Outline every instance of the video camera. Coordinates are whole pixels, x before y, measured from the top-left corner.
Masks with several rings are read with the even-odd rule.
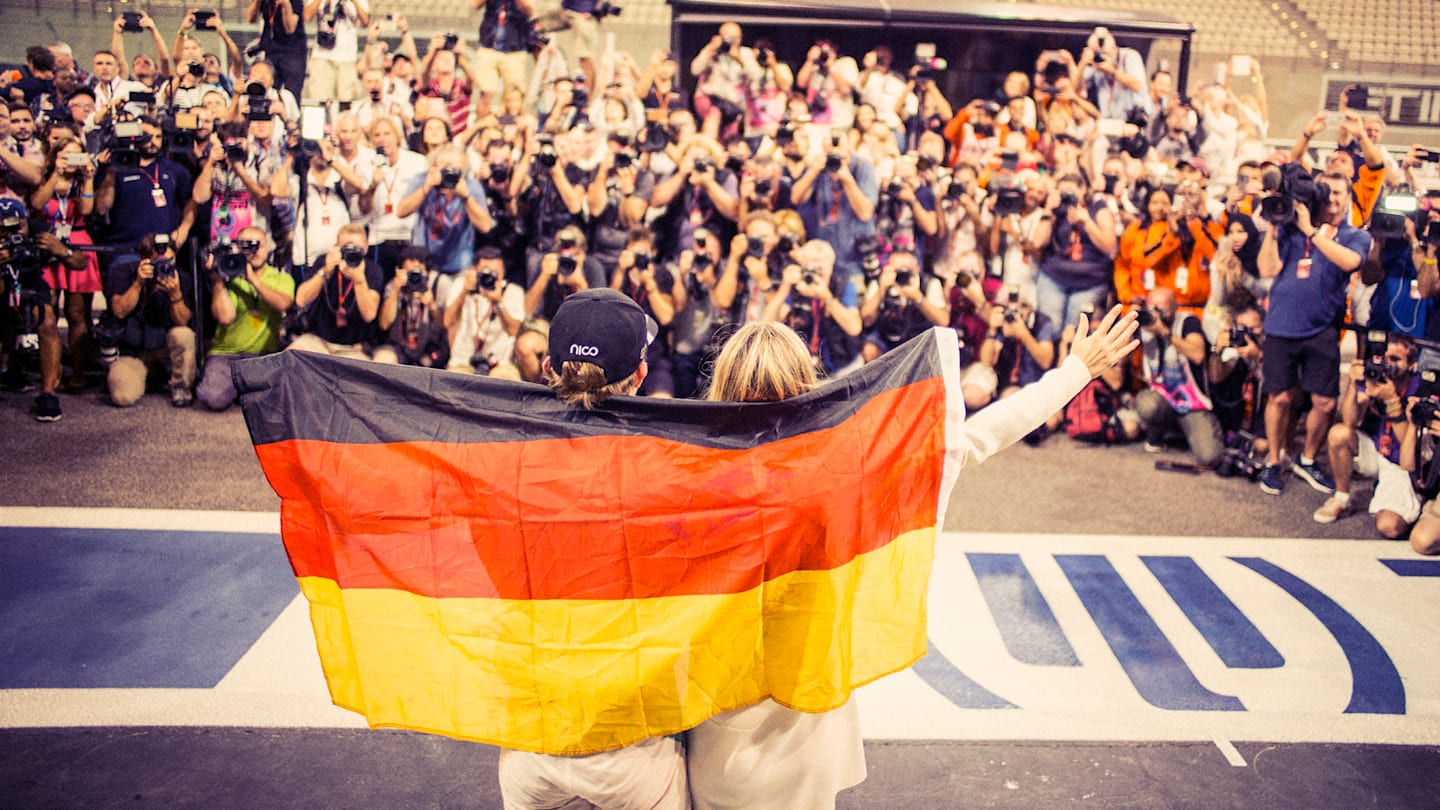
[[[1420,210],[1419,197],[1409,190],[1400,190],[1386,194],[1381,198],[1372,215],[1369,228],[1373,236],[1384,238],[1403,238],[1405,234],[1405,221],[1415,219]]]
[[[110,152],[112,165],[132,167],[139,164],[141,146],[146,139],[141,122],[137,120],[114,121],[106,147]]]
[[[601,0],[596,3],[591,12],[591,16],[598,22],[609,16],[618,16],[622,14],[623,9],[608,0]]]
[[[1012,173],[997,178],[998,184],[994,191],[995,201],[994,210],[995,216],[1006,216],[1020,213],[1023,208],[1026,190],[1025,183]]]
[[[1258,454],[1253,450],[1257,436],[1242,430],[1227,433],[1225,437],[1225,446],[1214,468],[1217,476],[1224,477],[1243,477],[1251,481],[1258,481],[1265,466],[1264,454]]]
[[[1279,168],[1266,171],[1262,178],[1265,190],[1272,193],[1260,200],[1260,216],[1267,222],[1277,227],[1294,224],[1296,218],[1295,209],[1298,204],[1309,208],[1312,223],[1318,223],[1329,196],[1328,186],[1317,183],[1313,175],[1299,162],[1291,162]]]

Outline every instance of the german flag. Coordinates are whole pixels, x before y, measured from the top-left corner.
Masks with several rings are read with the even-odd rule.
[[[282,499],[282,539],[310,609],[320,656],[334,703],[363,714],[373,727],[399,727],[541,753],[568,755],[594,753],[693,727],[712,715],[769,698],[795,709],[817,713],[840,707],[855,687],[911,665],[926,649],[925,601],[935,534],[958,469],[953,446],[962,418],[956,335],[937,328],[843,379],[784,402],[739,404],[616,398],[589,412],[564,406],[544,387],[291,352],[236,363],[234,375],[249,430],[266,477]]]

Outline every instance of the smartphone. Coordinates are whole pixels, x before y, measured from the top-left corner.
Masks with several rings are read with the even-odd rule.
[[[212,19],[217,15],[213,10],[195,10],[193,13],[195,28],[197,30],[214,30]]]
[[[66,165],[70,167],[83,167],[89,165],[89,156],[82,152],[77,153],[70,153],[66,155]]]
[[[1436,163],[1440,163],[1440,150],[1430,149],[1417,149],[1416,154],[1418,159],[1423,162]]]
[[[1343,94],[1345,107],[1356,110],[1364,110],[1369,108],[1368,102],[1369,90],[1367,85],[1351,85],[1345,89]]]
[[[138,91],[129,91],[127,98],[127,103],[133,103],[147,105],[154,105],[156,96],[154,92]]]
[[[1231,57],[1230,66],[1230,73],[1232,77],[1250,76],[1252,72],[1252,58],[1247,55],[1236,55]]]
[[[324,139],[326,134],[327,118],[327,107],[320,105],[304,105],[301,111],[301,138],[310,141],[318,141]]]
[[[144,30],[141,24],[142,14],[139,12],[122,12],[121,16],[123,20],[122,28],[122,32],[129,33],[138,33]]]

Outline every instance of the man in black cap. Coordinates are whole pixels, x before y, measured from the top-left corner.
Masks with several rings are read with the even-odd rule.
[[[606,752],[580,756],[560,756],[502,749],[499,761],[499,781],[506,808],[591,806],[604,807],[642,807],[654,810],[688,810],[690,805],[684,756],[678,741],[664,735]],[[543,365],[548,383],[564,403],[588,410],[611,396],[635,394],[647,374],[646,350],[659,328],[634,300],[609,287],[579,291],[563,301],[549,327],[549,354]]]
[[[644,353],[658,330],[658,325],[630,298],[609,287],[579,291],[565,299],[551,322],[549,336],[549,353],[544,363],[544,372],[550,386],[566,404],[588,409],[613,395],[632,395],[638,390],[648,371]]]

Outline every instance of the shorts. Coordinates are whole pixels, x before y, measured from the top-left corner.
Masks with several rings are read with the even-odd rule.
[[[1329,327],[1316,335],[1301,339],[1286,338],[1270,335],[1266,336],[1262,362],[1263,394],[1276,394],[1296,388],[1316,396],[1338,397],[1341,363],[1338,332],[1334,327]]]
[[[960,382],[962,388],[969,386],[987,393],[992,401],[998,389],[998,377],[993,367],[977,361],[965,366],[961,373]]]
[[[527,51],[519,51],[506,53],[486,48],[477,48],[475,54],[475,71],[479,80],[479,88],[482,93],[488,95],[496,95],[503,88],[507,90],[513,86],[523,90],[527,87],[527,75],[531,57]],[[498,107],[498,98],[494,103]]]
[[[1388,511],[1398,515],[1406,524],[1413,524],[1420,516],[1421,502],[1413,487],[1409,474],[1378,452],[1374,439],[1362,434],[1357,436],[1357,451],[1353,464],[1355,471],[1363,476],[1376,479],[1376,483],[1368,510],[1371,515],[1376,515],[1383,511]]]
[[[563,9],[563,15],[570,29],[568,36],[571,40],[570,52],[569,56],[577,61],[585,59],[592,59],[597,49],[599,22],[591,16]]]
[[[498,775],[505,808],[547,808],[570,807],[572,799],[580,799],[594,806],[619,810],[679,810],[690,807],[684,755],[677,740],[667,737],[657,737],[615,750],[584,756],[555,756],[504,749],[500,750]]]
[[[355,65],[312,56],[308,61],[308,72],[304,87],[304,95],[307,100],[313,102],[327,102],[333,100],[345,103],[355,101],[359,97],[360,84]]]

